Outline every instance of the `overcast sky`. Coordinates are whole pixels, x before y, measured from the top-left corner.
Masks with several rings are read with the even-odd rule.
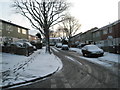
[[[118,3],[120,0],[67,0],[67,1],[72,3],[71,8],[70,7],[69,11],[72,15],[73,16],[77,18],[82,26],[81,27],[79,31],[80,32],[84,32],[94,27],[98,27],[99,28],[115,21],[118,19]],[[9,20],[16,24],[29,28],[30,26],[29,22],[19,15],[14,14],[13,10],[10,7],[11,1],[13,0],[0,0],[0,19],[3,19],[8,21]],[[35,34],[35,32],[33,31],[29,32],[32,34]]]

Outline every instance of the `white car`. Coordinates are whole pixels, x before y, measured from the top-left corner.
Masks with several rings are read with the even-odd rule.
[[[62,46],[62,50],[69,50],[69,46],[67,44],[63,44]]]
[[[56,46],[57,48],[61,48],[62,47],[62,43],[57,43]]]

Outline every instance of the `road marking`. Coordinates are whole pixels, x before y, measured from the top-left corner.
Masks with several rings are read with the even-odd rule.
[[[92,73],[91,67],[88,66],[88,65],[84,65],[87,67],[89,73]]]
[[[74,62],[76,62],[80,64],[80,65],[84,65],[72,57],[68,56],[65,56],[65,57]]]
[[[70,84],[68,83],[63,84],[65,85],[65,88],[71,88]]]
[[[73,58],[69,56],[64,56],[67,58],[73,61],[75,61]]]
[[[58,50],[52,47],[52,49],[56,52],[60,52]]]

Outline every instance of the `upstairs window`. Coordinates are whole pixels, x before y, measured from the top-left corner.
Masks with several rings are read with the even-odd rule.
[[[6,24],[6,30],[9,31],[14,31],[12,29],[12,25]]]
[[[109,27],[109,33],[112,33],[112,27]]]
[[[108,28],[106,28],[103,30],[103,34],[108,34]]]
[[[0,22],[0,30],[2,30],[3,29],[2,22]]]
[[[22,29],[22,33],[25,34],[27,34],[27,31],[24,29]]]
[[[19,27],[18,29],[18,33],[21,33],[21,29]]]

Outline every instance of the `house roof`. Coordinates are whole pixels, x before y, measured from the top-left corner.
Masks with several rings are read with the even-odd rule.
[[[16,26],[27,30],[31,30],[29,29],[24,27],[16,24],[12,23],[11,22],[0,19],[0,21],[8,24]]]
[[[118,20],[114,22],[102,27],[99,29],[103,29],[113,25],[115,25],[119,23],[120,23],[120,20]]]
[[[72,38],[73,38],[82,34],[82,32],[79,33],[71,37]]]

